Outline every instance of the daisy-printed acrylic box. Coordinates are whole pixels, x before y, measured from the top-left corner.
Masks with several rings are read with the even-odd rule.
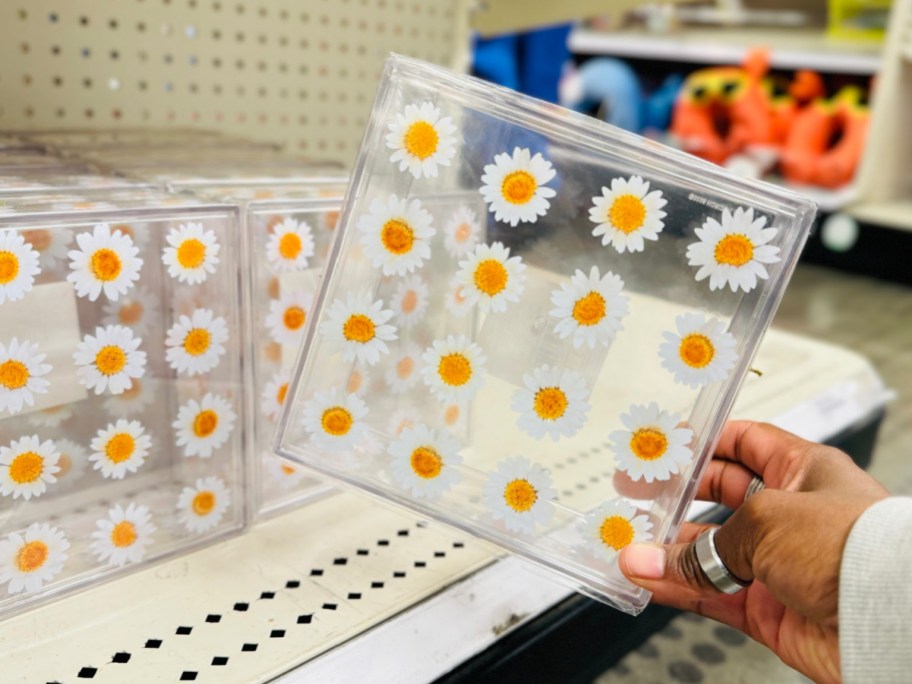
[[[675,536],[759,342],[775,310],[808,233],[815,209],[812,203],[779,188],[737,178],[718,168],[588,118],[480,81],[405,58],[389,59],[340,221],[338,242],[319,296],[279,431],[279,451],[317,470],[477,534],[550,569],[576,589],[633,614],[643,609],[650,596],[626,581],[617,567],[617,552],[632,541],[668,541]],[[451,223],[427,212],[425,199],[445,192],[467,193],[481,200],[468,248],[453,249]],[[403,392],[351,392],[350,377],[360,369],[379,377],[409,352],[421,378]],[[423,283],[429,305],[407,325],[396,316],[397,292],[415,278]],[[456,406],[467,422],[455,428],[447,422],[449,408]]]
[[[15,205],[15,214],[0,217],[0,616],[68,590],[209,541],[242,528],[244,521],[243,406],[239,226],[237,208],[150,192],[93,202]]]

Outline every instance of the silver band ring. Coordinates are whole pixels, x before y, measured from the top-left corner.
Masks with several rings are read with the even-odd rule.
[[[736,594],[750,584],[737,578],[727,569],[718,553],[715,544],[715,535],[718,528],[712,528],[699,536],[695,543],[695,551],[698,562],[707,579],[720,591],[727,594]]]
[[[743,500],[745,502],[755,494],[765,488],[765,484],[760,476],[754,476],[746,490]]]

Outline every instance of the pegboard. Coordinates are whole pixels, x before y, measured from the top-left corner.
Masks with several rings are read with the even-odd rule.
[[[204,127],[286,145],[289,151],[310,157],[347,163],[353,160],[368,116],[382,62],[391,50],[458,69],[465,69],[468,52],[468,11],[463,0],[109,0],[3,0],[0,11],[0,129],[142,126]]]

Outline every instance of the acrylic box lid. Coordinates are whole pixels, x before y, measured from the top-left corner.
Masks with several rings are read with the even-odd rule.
[[[576,113],[418,61],[394,56],[387,63],[340,219],[337,238],[296,369],[277,437],[279,453],[339,480],[464,529],[539,564],[576,589],[630,613],[642,611],[650,595],[627,581],[617,567],[617,552],[632,541],[669,541],[675,537],[756,349],[775,311],[809,231],[815,211],[813,203],[781,188],[737,177],[715,166]],[[371,377],[368,391],[350,391],[353,373]],[[441,202],[462,198],[441,212]]]

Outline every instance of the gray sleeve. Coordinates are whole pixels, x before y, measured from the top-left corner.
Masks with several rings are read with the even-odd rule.
[[[839,592],[839,639],[843,680],[848,684],[910,681],[912,674],[912,498],[890,498],[871,506],[855,523],[848,538],[842,559]]]

